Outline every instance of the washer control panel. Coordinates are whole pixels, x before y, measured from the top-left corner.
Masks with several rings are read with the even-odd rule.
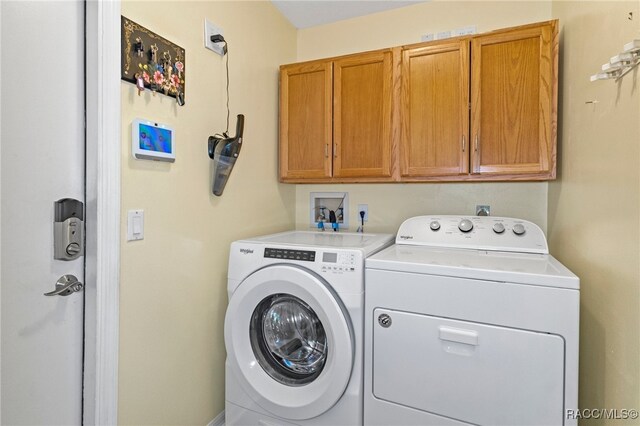
[[[321,262],[322,261],[321,271],[324,272],[342,273],[349,272],[355,272],[357,259],[355,253],[351,251],[325,251],[322,254]]]
[[[287,260],[291,260],[316,263],[321,272],[340,273],[338,274],[355,272],[357,268],[358,257],[354,251],[325,251],[321,250],[317,251],[288,249],[282,248],[266,247],[264,250],[264,258],[269,258]]]
[[[529,221],[511,218],[483,216],[442,216],[420,216],[408,219],[401,225],[396,238],[396,244],[405,245],[422,245],[426,246],[474,249],[549,254],[546,238],[542,230],[535,224]]]
[[[298,250],[275,248],[270,248],[268,247],[264,249],[264,258],[270,258],[305,261],[311,262],[315,262],[316,255],[316,251],[302,250]]]

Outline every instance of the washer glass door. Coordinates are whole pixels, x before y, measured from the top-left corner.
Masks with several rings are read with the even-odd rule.
[[[260,365],[271,377],[281,383],[292,386],[301,386],[314,380],[322,371],[326,361],[328,352],[327,337],[322,323],[312,308],[300,299],[290,294],[275,294],[264,299],[254,310],[251,321],[251,344],[254,354]]]

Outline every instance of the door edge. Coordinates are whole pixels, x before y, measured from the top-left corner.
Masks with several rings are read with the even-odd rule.
[[[119,293],[120,249],[120,131],[121,127],[119,70],[121,62],[110,58],[120,58],[120,22],[121,4],[120,0],[106,1],[85,1],[85,55],[86,141],[86,235],[84,351],[83,382],[83,425],[117,425],[118,395]],[[97,77],[88,80],[88,74]]]

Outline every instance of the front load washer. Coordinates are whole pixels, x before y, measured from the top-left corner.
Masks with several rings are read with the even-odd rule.
[[[364,420],[366,425],[576,425],[578,395],[579,279],[549,254],[545,236],[539,227],[529,221],[495,217],[423,216],[409,219],[401,225],[394,245],[366,259]]]
[[[293,231],[231,243],[228,285],[229,303],[225,319],[226,371],[226,393],[225,416],[227,425],[362,425],[363,421],[363,341],[364,263],[366,257],[393,243],[393,235]]]

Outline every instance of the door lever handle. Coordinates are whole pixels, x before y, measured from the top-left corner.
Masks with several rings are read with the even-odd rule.
[[[63,296],[67,296],[75,292],[78,292],[82,290],[84,286],[74,275],[64,275],[57,280],[55,290],[44,294],[46,296],[54,296],[58,295]]]

